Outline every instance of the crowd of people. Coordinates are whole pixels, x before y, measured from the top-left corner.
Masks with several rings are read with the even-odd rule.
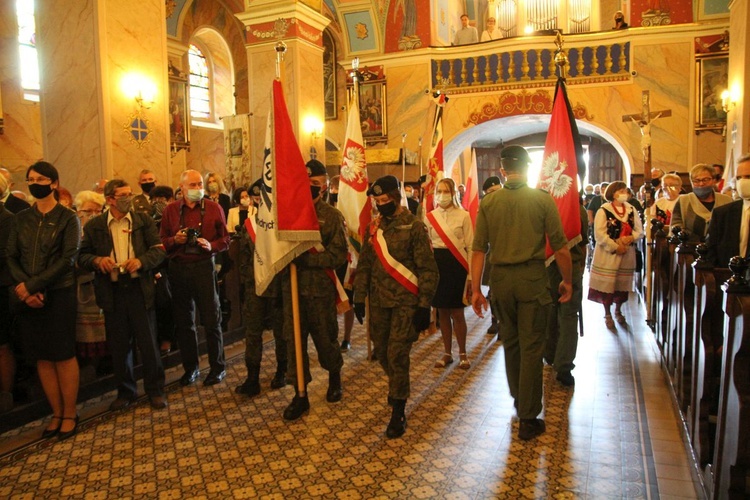
[[[138,397],[133,362],[136,347],[142,367],[144,390],[154,411],[168,407],[162,357],[178,345],[183,372],[178,382],[185,387],[199,380],[197,309],[207,348],[209,369],[203,385],[220,385],[226,376],[218,273],[227,266],[230,235],[238,240],[245,334],[246,379],[234,391],[249,398],[261,394],[262,331],[273,330],[276,370],[269,387],[276,390],[292,383],[296,393],[283,413],[284,420],[299,420],[309,409],[308,385],[312,382],[307,345],[311,336],[322,368],[328,372],[326,401],[333,404],[343,399],[343,353],[350,349],[352,321],[368,319],[374,354],[388,378],[388,402],[392,413],[385,434],[392,439],[406,432],[406,406],[410,393],[410,351],[422,333],[441,331],[443,351],[433,366],[442,370],[453,362],[453,336],[458,348],[458,369],[469,369],[465,307],[470,306],[481,318],[489,308],[494,319],[488,331],[503,341],[508,385],[520,420],[519,437],[527,441],[546,431],[542,413],[544,360],[553,367],[560,385],[575,386],[574,370],[589,238],[592,246],[588,299],[603,304],[607,328],[628,322],[622,309],[643,261],[636,243],[645,236],[643,217],[681,228],[691,239],[708,241],[710,257],[717,266],[725,266],[728,256],[747,254],[750,219],[750,156],[741,157],[733,184],[738,202],[716,191],[720,174],[713,166],[698,164],[689,171],[692,193],[683,193],[681,176],[654,169],[647,187],[639,191],[640,201],[622,180],[583,188],[580,207],[581,243],[569,245],[553,197],[526,184],[529,155],[520,145],[502,149],[500,177],[486,178],[475,227],[461,203],[462,187],[447,177],[435,183],[433,208],[418,197],[428,185],[426,176],[404,189],[394,176],[379,177],[368,189],[373,214],[346,297],[353,307],[348,311],[339,310],[342,285],[350,260],[344,217],[337,208],[338,179],[329,179],[325,166],[315,159],[307,163],[311,195],[320,226],[321,245],[297,258],[301,343],[299,357],[293,339],[291,280],[288,269],[281,271],[262,295],[256,295],[253,260],[257,209],[263,190],[261,179],[228,195],[219,174],[185,170],[175,192],[144,169],[133,187],[124,179],[103,180],[73,197],[63,189],[57,168],[40,161],[27,168],[26,181],[33,205],[14,195],[8,171],[0,175],[0,242],[8,242],[0,250],[0,402],[5,410],[11,407],[16,353],[35,364],[39,381],[53,413],[41,436],[64,439],[75,434],[78,423],[76,407],[82,367],[112,372],[118,392],[109,409],[126,410]],[[339,343],[338,311],[345,313],[343,340]],[[552,263],[545,266],[547,244],[555,251]],[[302,359],[303,379],[296,378],[297,358]]]

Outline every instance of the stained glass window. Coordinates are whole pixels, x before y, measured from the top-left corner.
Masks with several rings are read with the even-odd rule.
[[[23,90],[25,99],[39,102],[39,92],[40,88],[39,77],[39,70],[35,37],[35,29],[34,0],[16,0],[16,7],[19,31],[19,45],[21,86]]]
[[[210,78],[207,60],[200,49],[196,46],[191,44],[189,48],[189,78],[190,92],[191,116],[195,118],[206,120],[210,119],[211,114],[210,91]]]

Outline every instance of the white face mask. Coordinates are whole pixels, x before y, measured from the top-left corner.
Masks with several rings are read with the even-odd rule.
[[[736,187],[737,195],[742,199],[750,200],[750,179],[746,179],[736,179]]]
[[[245,198],[240,200],[240,205],[243,207],[249,207],[251,201],[249,198]]]
[[[445,208],[446,208],[452,204],[452,198],[450,194],[448,193],[437,193],[435,197],[436,201],[440,207]]]
[[[628,194],[620,194],[616,196],[616,201],[617,201],[621,203],[626,203],[629,198]]]
[[[201,200],[204,196],[204,190],[202,189],[188,189],[187,193],[187,197],[188,201],[193,202],[197,202]]]
[[[413,198],[413,191],[406,191],[405,194],[407,199]]]

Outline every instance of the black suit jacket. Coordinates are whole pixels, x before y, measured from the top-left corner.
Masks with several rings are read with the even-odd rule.
[[[706,243],[708,249],[707,258],[715,267],[726,268],[731,258],[740,254],[740,233],[743,205],[743,201],[739,200],[719,207],[717,207],[713,210],[711,220],[709,225]]]
[[[5,203],[5,208],[13,214],[17,214],[17,213],[30,207],[31,205],[25,201],[17,197],[10,193]]]

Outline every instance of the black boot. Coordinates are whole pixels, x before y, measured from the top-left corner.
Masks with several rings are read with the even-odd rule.
[[[326,400],[331,403],[340,401],[342,398],[342,390],[341,377],[340,372],[329,372],[329,384],[326,397]]]
[[[260,366],[248,366],[248,376],[243,384],[235,388],[235,392],[238,394],[243,394],[252,397],[259,395],[261,391],[259,380],[259,376]]]
[[[389,438],[398,438],[404,434],[407,426],[405,415],[405,411],[406,399],[392,399],[393,403],[392,416],[386,430],[386,436]]]
[[[286,384],[286,377],[285,372],[286,362],[277,364],[277,370],[274,377],[271,382],[270,387],[273,389],[278,389],[284,387]]]
[[[296,420],[300,418],[303,414],[309,410],[310,406],[309,401],[307,395],[301,397],[298,391],[291,402],[284,411],[283,416],[284,420]]]

